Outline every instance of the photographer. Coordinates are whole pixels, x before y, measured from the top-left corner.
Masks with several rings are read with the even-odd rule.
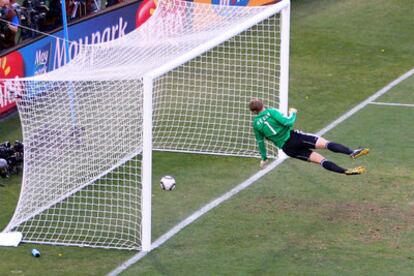
[[[8,170],[9,168],[7,160],[0,158],[0,177],[3,178],[9,177],[9,170]]]
[[[9,141],[0,144],[0,177],[5,178],[11,175],[15,175],[19,174],[22,169],[23,165],[24,147],[20,141],[16,140],[13,147]]]
[[[9,0],[0,0],[0,17],[1,21],[0,24],[0,50],[2,50],[15,46],[15,37],[18,30],[19,21],[18,17],[16,13],[10,6]]]
[[[22,40],[33,38],[41,34],[38,32],[48,32],[60,26],[61,17],[60,4],[60,0],[51,0],[47,2],[43,0],[23,0],[20,10],[21,25],[26,28],[22,28],[21,35]]]
[[[61,4],[59,0],[50,0],[49,3],[48,10],[46,14],[46,22],[44,26],[43,27],[43,31],[50,31],[58,27],[62,24],[62,15]]]

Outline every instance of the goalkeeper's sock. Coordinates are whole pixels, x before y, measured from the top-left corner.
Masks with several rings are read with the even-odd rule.
[[[347,170],[337,165],[333,162],[326,159],[325,159],[321,161],[320,164],[322,167],[330,171],[343,174],[343,173]]]
[[[326,148],[333,152],[341,153],[349,155],[353,153],[353,150],[341,144],[334,142],[328,142]]]

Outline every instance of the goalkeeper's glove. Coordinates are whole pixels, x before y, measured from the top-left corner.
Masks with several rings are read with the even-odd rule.
[[[292,107],[290,108],[289,109],[289,114],[292,113],[297,113],[297,109]]]
[[[262,169],[266,168],[268,164],[268,160],[261,160],[260,163],[260,169]]]

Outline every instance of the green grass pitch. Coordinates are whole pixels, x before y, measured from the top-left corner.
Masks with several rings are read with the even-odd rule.
[[[362,145],[371,148],[371,154],[356,161],[336,154],[323,153],[330,159],[344,166],[365,165],[368,170],[366,175],[351,177],[332,174],[313,165],[294,160],[288,160],[261,180],[201,218],[125,271],[124,275],[397,275],[412,275],[414,271],[414,172],[413,121],[414,107],[369,105],[326,134],[325,137],[355,147]],[[348,110],[413,67],[412,31],[414,27],[412,0],[337,0],[293,0],[291,30],[290,105],[299,109],[297,127],[307,132],[316,132]],[[258,160],[245,158],[220,157],[170,153],[154,153],[153,241],[192,213],[255,173],[258,168]],[[23,244],[16,248],[0,248],[0,275],[104,275],[137,253],[129,251]],[[0,228],[4,228],[12,215],[19,195],[20,177],[13,177],[7,180],[0,179],[5,186],[0,188]],[[414,77],[410,77],[376,101],[378,102],[414,104]],[[21,138],[19,119],[15,116],[0,122],[0,141]],[[159,188],[158,181],[165,174],[174,174],[178,182],[176,191],[166,193]],[[33,258],[29,253],[34,246],[42,252],[41,258]]]

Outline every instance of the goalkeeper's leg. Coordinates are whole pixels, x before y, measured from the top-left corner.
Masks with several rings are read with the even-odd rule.
[[[359,148],[354,150],[344,145],[335,142],[329,141],[322,137],[319,137],[317,141],[316,140],[315,148],[320,149],[325,149],[325,148],[333,152],[340,153],[348,155],[352,158],[355,159],[364,155],[366,155],[369,153],[369,149],[365,148]]]
[[[361,174],[361,173],[365,172],[365,168],[361,167],[357,167],[352,169],[346,169],[339,166],[333,162],[328,160],[320,154],[311,150],[314,148],[325,148],[328,142],[327,140],[321,137],[314,135],[294,131],[291,135],[291,137],[285,144],[282,149],[288,156],[305,161],[308,161],[319,164],[324,168],[330,171],[342,174],[351,175]],[[351,152],[353,150],[348,150]]]
[[[346,169],[339,166],[333,162],[329,160],[328,160],[320,154],[316,152],[312,152],[309,157],[308,161],[319,164],[324,168],[327,170],[338,173],[342,174],[351,175],[356,175],[361,174],[365,172],[365,168],[361,166],[351,169]]]

